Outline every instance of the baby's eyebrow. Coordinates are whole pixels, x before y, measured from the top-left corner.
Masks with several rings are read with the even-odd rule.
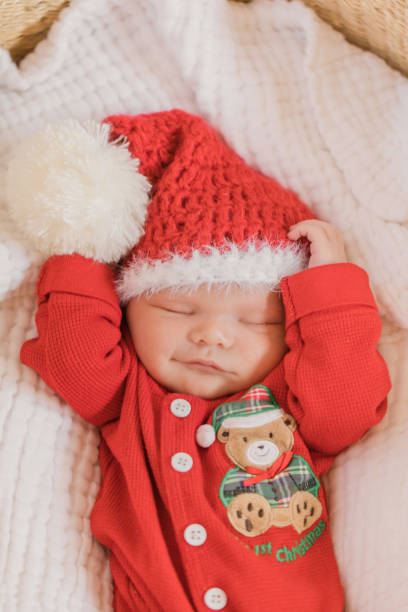
[[[193,306],[193,302],[190,300],[181,299],[181,296],[176,298],[172,296],[152,296],[149,303],[153,306],[166,307],[178,307],[176,306],[191,307]]]

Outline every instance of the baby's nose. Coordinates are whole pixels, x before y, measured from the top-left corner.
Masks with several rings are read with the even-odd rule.
[[[231,329],[223,322],[210,320],[209,321],[205,321],[191,329],[190,336],[191,341],[197,344],[212,346],[218,346],[224,348],[230,348],[233,343],[233,334]]]

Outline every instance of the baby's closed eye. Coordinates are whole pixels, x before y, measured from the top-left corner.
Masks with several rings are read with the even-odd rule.
[[[280,320],[268,320],[244,319],[240,319],[240,322],[247,325],[261,326],[265,326],[276,325],[282,323],[282,321]]]
[[[194,311],[186,307],[172,306],[171,307],[167,306],[154,306],[169,313],[181,315],[193,315]]]

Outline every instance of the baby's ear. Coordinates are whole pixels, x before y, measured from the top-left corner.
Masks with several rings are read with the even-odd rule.
[[[217,433],[217,437],[220,442],[225,443],[228,441],[229,437],[229,430],[223,426],[221,425]]]
[[[297,424],[293,416],[287,413],[284,413],[282,417],[284,423],[291,431],[295,431],[296,427],[297,429]]]

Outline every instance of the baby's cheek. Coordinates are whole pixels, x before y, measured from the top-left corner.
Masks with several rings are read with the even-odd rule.
[[[269,338],[269,349],[277,355],[283,356],[286,352],[288,348],[285,342],[285,329],[283,325],[273,326]]]
[[[251,348],[250,352],[253,356],[254,360],[258,361],[261,366],[269,364],[273,365],[277,362],[281,360],[287,349],[287,348],[284,342],[284,336],[279,329],[272,329],[263,334],[257,334],[252,337],[249,345]]]
[[[245,344],[247,348],[256,360],[262,359],[263,355],[270,355],[271,352],[275,352],[277,348],[281,344],[279,335],[271,331],[267,328],[263,331],[256,331],[256,327],[254,331],[247,335]]]

